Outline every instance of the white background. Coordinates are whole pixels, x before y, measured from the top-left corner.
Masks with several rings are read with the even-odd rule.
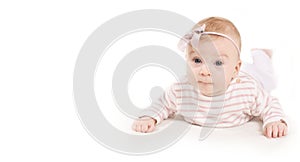
[[[284,160],[295,161],[299,160],[298,150],[300,145],[298,135],[300,122],[298,115],[300,111],[297,104],[300,79],[297,64],[300,58],[298,41],[300,27],[296,2],[292,0],[263,2],[259,0],[253,0],[248,2],[226,1],[193,1],[185,0],[181,2],[154,0],[148,2],[136,1],[70,1],[12,1],[0,2],[0,125],[0,161],[100,161],[105,159],[131,161],[165,161],[178,160],[201,161],[205,160],[214,161],[228,160],[241,161],[266,160],[273,161],[280,161]],[[80,49],[87,38],[96,28],[110,19],[123,13],[141,9],[162,9],[175,12],[197,21],[208,16],[221,16],[232,20],[240,30],[242,36],[244,58],[250,48],[255,47],[272,48],[274,52],[274,64],[278,79],[278,87],[274,93],[281,101],[290,123],[290,135],[281,139],[267,139],[260,134],[259,125],[255,123],[231,129],[217,130],[212,133],[210,137],[203,141],[198,141],[199,128],[195,127],[179,142],[167,149],[156,154],[145,156],[130,156],[117,153],[107,149],[92,139],[84,129],[77,115],[73,100],[72,79],[75,62]],[[123,129],[131,129],[128,122],[128,127]],[[109,107],[113,105],[105,105]]]

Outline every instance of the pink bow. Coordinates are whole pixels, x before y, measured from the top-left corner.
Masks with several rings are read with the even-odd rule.
[[[221,33],[213,32],[205,32],[205,24],[204,24],[201,26],[196,28],[190,32],[183,36],[183,38],[181,38],[178,44],[178,47],[180,51],[184,52],[184,51],[189,43],[191,43],[192,47],[196,49],[197,49],[198,44],[202,35],[216,35],[221,36],[225,38],[226,38],[232,42],[238,51],[238,54],[240,54],[240,50],[239,48],[233,39],[226,35]]]

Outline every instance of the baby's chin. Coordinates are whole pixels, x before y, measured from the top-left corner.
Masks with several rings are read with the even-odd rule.
[[[225,91],[220,91],[216,92],[216,91],[211,92],[203,91],[200,90],[200,93],[204,96],[211,97],[220,96],[225,94]]]
[[[204,88],[200,86],[197,86],[197,89],[199,89],[200,93],[205,96],[211,97],[223,95],[225,94],[226,90],[222,89],[214,89],[213,86],[208,88],[206,87]]]

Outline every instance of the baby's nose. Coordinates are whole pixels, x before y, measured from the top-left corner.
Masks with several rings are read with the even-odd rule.
[[[206,65],[202,65],[200,68],[199,75],[204,76],[211,76],[211,74],[207,66]]]

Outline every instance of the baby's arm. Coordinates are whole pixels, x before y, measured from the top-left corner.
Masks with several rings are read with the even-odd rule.
[[[262,119],[263,123],[263,127],[264,135],[268,137],[273,138],[284,136],[287,134],[287,125],[284,118],[285,118],[283,111],[280,104],[278,100],[265,91],[260,87],[257,87],[256,106],[254,110],[252,112],[254,116],[258,116]]]
[[[132,128],[134,131],[146,133],[151,132],[155,129],[155,125],[166,119],[171,115],[175,113],[176,105],[176,98],[174,90],[172,86],[166,91],[165,91],[163,95],[148,108],[142,112],[141,117],[135,121],[134,122],[132,126]]]

